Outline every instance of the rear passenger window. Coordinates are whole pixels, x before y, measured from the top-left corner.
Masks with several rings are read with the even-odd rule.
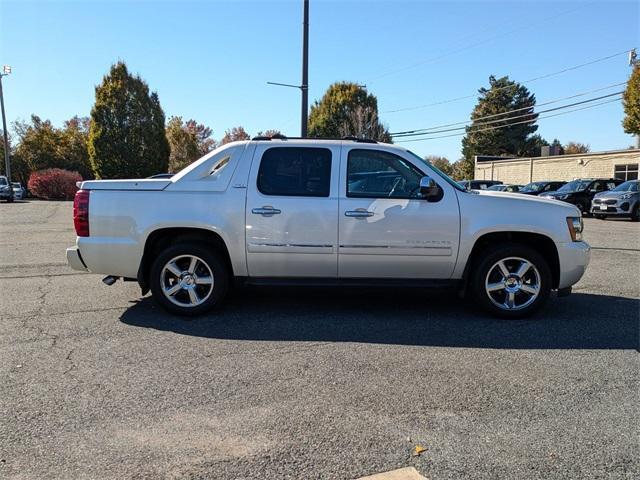
[[[320,148],[275,147],[266,150],[262,157],[258,173],[257,186],[259,191],[264,195],[283,196],[297,196],[328,197],[330,190],[331,160],[331,153],[330,149]]]

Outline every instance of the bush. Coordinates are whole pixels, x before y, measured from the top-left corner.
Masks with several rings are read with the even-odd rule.
[[[82,181],[82,178],[78,172],[73,172],[56,168],[33,172],[30,176],[28,183],[28,190],[36,197],[48,200],[69,200],[73,199],[75,194],[78,189],[75,182]]]

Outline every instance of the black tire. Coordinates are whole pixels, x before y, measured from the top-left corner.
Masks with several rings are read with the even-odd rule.
[[[489,248],[481,252],[478,259],[472,267],[472,272],[470,278],[470,288],[473,298],[478,305],[493,316],[508,319],[516,319],[526,317],[532,314],[537,310],[547,301],[551,288],[551,273],[548,263],[538,252],[527,246],[515,243],[502,243]],[[494,292],[492,298],[485,285],[491,278],[490,273],[494,276],[496,266],[501,260],[514,258],[526,260],[536,269],[530,269],[524,274],[522,283],[535,285],[531,278],[537,278],[538,291],[537,296],[527,305],[521,308],[509,309],[496,305],[493,301],[500,300],[500,295],[504,294],[506,303],[507,289]],[[523,300],[522,305],[527,304],[524,300],[531,295],[523,291],[514,294],[517,301]],[[509,260],[505,263],[507,267],[513,266],[518,260]],[[508,269],[515,276],[515,271]]]
[[[580,201],[575,204],[575,205],[580,211],[580,212],[584,214],[588,213],[585,209],[584,204]]]
[[[632,211],[631,214],[631,218],[630,216],[631,221],[636,222],[640,221],[640,205],[638,204],[636,204],[636,205]]]
[[[220,305],[224,299],[228,290],[230,273],[225,261],[219,253],[197,242],[186,242],[169,246],[159,254],[152,264],[150,271],[149,284],[154,300],[167,311],[178,315],[191,317],[203,314]],[[178,266],[178,270],[189,269],[186,265],[190,257],[197,257],[196,268],[197,274],[179,277],[164,269],[171,260],[178,258],[174,264]],[[178,283],[187,281],[187,276],[192,284],[178,289],[175,295],[165,294],[165,288],[178,287]],[[190,289],[195,291],[197,297],[205,297],[204,301],[193,306],[186,305],[191,295]],[[197,285],[199,277],[203,281],[211,272],[212,286],[206,285]],[[175,301],[169,300],[168,295],[172,297]],[[175,300],[183,305],[176,304]]]
[[[594,219],[605,220],[605,215],[597,214],[593,214]]]

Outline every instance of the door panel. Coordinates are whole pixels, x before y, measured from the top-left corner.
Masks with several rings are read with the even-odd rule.
[[[248,270],[250,277],[337,277],[337,193],[339,154],[339,146],[312,148],[293,146],[273,146],[265,144],[256,149],[249,179],[246,210],[246,234]]]
[[[391,157],[373,152],[370,163],[362,147],[350,150],[343,146],[340,183],[338,275],[342,278],[413,278],[446,279],[451,277],[455,265],[459,240],[459,208],[455,190],[435,174],[428,171],[428,166],[417,164],[410,156],[400,157],[402,161],[411,163],[418,179],[427,172],[445,192],[439,202],[430,202],[416,197],[414,190],[415,181],[405,167],[394,164]],[[368,194],[367,188],[358,183],[361,178],[375,177],[369,184],[384,189],[386,177],[393,176],[393,171],[398,171],[397,178],[386,185],[403,185],[402,191],[392,191],[387,187],[387,195],[407,198],[359,198]],[[373,172],[356,171],[348,165],[350,152],[357,150],[352,156],[352,163],[357,157],[360,170],[366,170],[368,164]],[[388,161],[389,167],[382,171],[378,160]],[[386,192],[375,192],[370,195],[382,195]]]

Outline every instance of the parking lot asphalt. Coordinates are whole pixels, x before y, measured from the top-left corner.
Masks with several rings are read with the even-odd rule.
[[[132,283],[102,284],[98,275],[75,272],[65,265],[64,250],[74,242],[70,203],[34,201],[0,205],[0,375],[0,478],[123,479],[161,478],[262,479],[348,479],[411,465],[429,479],[492,478],[640,478],[640,363],[638,354],[640,310],[640,223],[586,219],[586,237],[593,247],[591,267],[569,298],[553,298],[534,319],[504,322],[487,318],[453,296],[418,291],[248,288],[235,292],[220,312],[189,322],[164,313]],[[427,448],[419,457],[410,454],[417,444]]]

